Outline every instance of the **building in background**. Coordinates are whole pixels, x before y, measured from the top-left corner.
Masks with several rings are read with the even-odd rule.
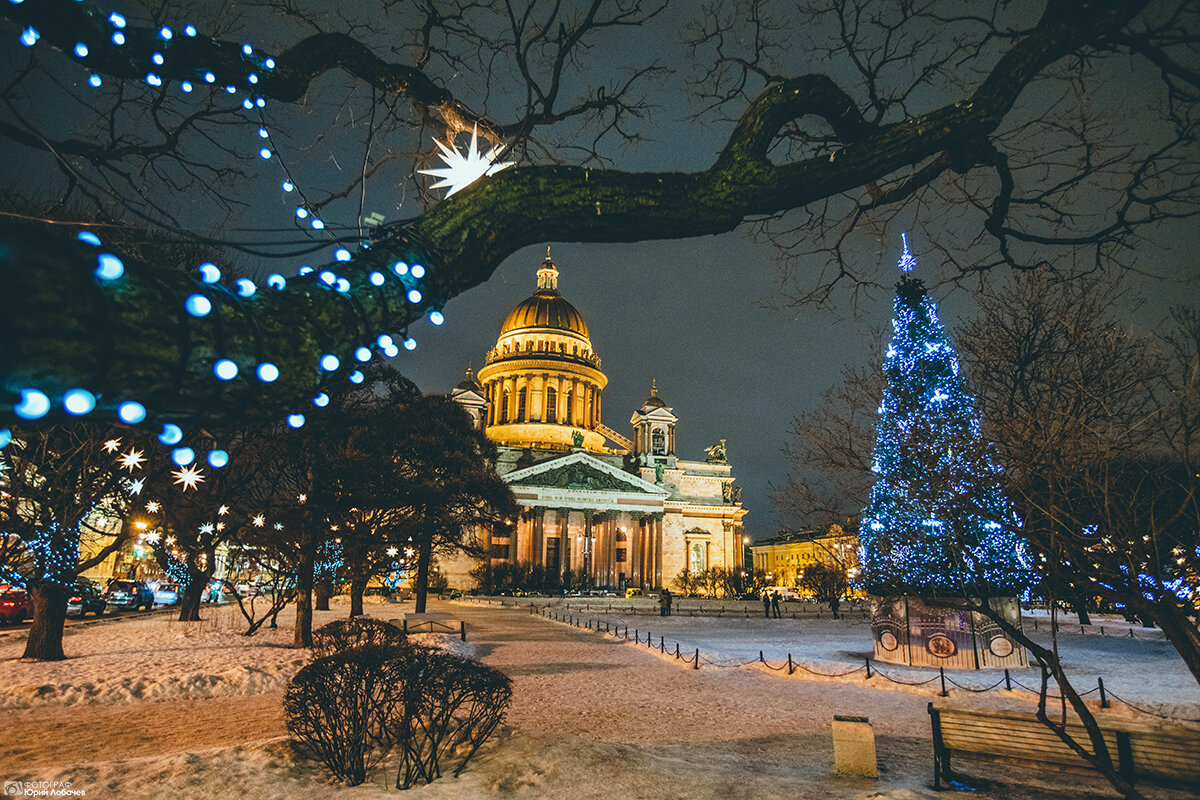
[[[492,565],[521,562],[540,565],[560,574],[583,569],[591,586],[660,588],[684,569],[699,572],[712,567],[744,568],[741,490],[735,486],[723,441],[707,449],[705,461],[679,459],[675,447],[677,418],[652,385],[650,395],[631,416],[631,439],[602,424],[602,393],[608,383],[582,314],[558,292],[558,270],[548,255],[537,272],[536,291],[507,314],[495,346],[486,354],[484,366],[450,392],[499,448],[498,471],[510,485],[523,511],[507,531],[482,531]],[[444,566],[452,585],[470,586],[466,573],[473,565],[462,559]]]
[[[754,569],[765,571],[772,585],[798,588],[801,594],[808,594],[803,584],[806,570],[818,565],[827,570],[839,571],[845,575],[847,582],[853,583],[860,571],[857,532],[834,523],[827,530],[811,529],[795,531],[784,531],[770,538],[757,541],[751,545]]]

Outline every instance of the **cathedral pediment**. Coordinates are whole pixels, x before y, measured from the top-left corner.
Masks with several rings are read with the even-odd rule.
[[[586,491],[636,493],[664,497],[667,493],[663,488],[596,459],[583,452],[579,452],[508,473],[504,478],[511,486],[541,487],[574,491]]]

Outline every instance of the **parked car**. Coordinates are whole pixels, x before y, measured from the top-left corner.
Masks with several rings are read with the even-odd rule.
[[[179,595],[180,587],[176,584],[163,583],[154,592],[154,602],[159,605],[167,606],[179,603]]]
[[[107,602],[104,595],[98,586],[85,579],[80,579],[69,593],[66,611],[67,615],[77,615],[81,617],[90,611],[99,616],[106,610]]]
[[[644,593],[642,589],[637,587],[630,587],[625,589],[625,595],[626,599],[638,597],[642,597]]]
[[[31,615],[31,607],[27,593],[18,587],[6,584],[0,586],[0,622],[21,622]]]
[[[152,609],[155,602],[154,593],[144,581],[117,579],[110,582],[108,586],[107,597],[107,602],[112,605],[121,608],[136,610],[141,608]]]

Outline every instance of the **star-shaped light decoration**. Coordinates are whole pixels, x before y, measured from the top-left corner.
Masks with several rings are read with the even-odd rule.
[[[157,530],[148,533],[145,537],[146,541],[147,541],[153,544],[158,542],[160,538],[160,532]]]
[[[281,531],[284,529],[284,525],[281,523],[276,522],[273,527],[277,531]]]
[[[339,531],[339,526],[335,524],[331,524],[330,527],[330,531],[335,532]]]
[[[140,494],[144,486],[144,479],[139,478],[131,482],[128,488],[129,493],[132,495],[136,495]]]
[[[219,516],[224,516],[229,512],[229,508],[225,505],[221,505],[217,512]]]
[[[199,531],[203,534],[209,534],[213,533],[214,529],[214,524],[207,522],[199,526]]]
[[[218,522],[215,527],[217,531],[222,531],[226,528],[225,523],[221,522]]]
[[[152,513],[157,513],[161,508],[161,504],[157,501],[149,501],[145,507],[147,512]]]
[[[389,547],[386,552],[388,556],[393,557],[397,555],[398,551],[396,547]]]
[[[183,485],[183,492],[190,488],[195,490],[198,484],[205,480],[200,470],[194,465],[190,465],[172,473],[176,485]]]
[[[481,177],[492,175],[512,165],[514,162],[497,162],[506,145],[494,147],[485,155],[478,150],[477,126],[473,129],[469,147],[465,154],[460,152],[453,143],[448,147],[435,139],[434,142],[441,151],[440,157],[447,166],[441,168],[417,170],[418,172],[440,178],[439,182],[433,184],[430,188],[448,188],[446,198],[469,185]]]
[[[302,493],[298,495],[298,503],[302,504],[306,503],[307,499],[307,494]]]
[[[167,545],[170,545],[174,544],[176,540],[174,536],[168,536],[165,541]]]
[[[140,466],[146,460],[142,452],[132,448],[126,453],[122,454],[119,460],[122,468],[132,471]]]
[[[106,452],[110,453],[115,452],[119,449],[121,441],[120,439],[110,439],[105,442],[103,446]]]
[[[263,527],[265,523],[265,516],[260,514],[256,515],[252,518],[252,524],[257,527]]]

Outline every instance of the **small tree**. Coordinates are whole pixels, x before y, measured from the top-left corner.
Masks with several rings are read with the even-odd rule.
[[[845,569],[842,565],[834,563],[818,562],[804,568],[799,587],[819,602],[827,603],[844,598],[849,588],[849,580]]]

